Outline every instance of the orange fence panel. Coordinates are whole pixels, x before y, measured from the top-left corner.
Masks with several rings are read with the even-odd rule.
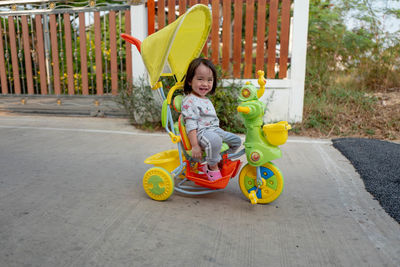
[[[88,73],[87,56],[87,45],[86,34],[80,34],[80,48],[81,68],[81,72],[82,94],[84,95],[88,95],[89,93]],[[85,33],[86,22],[85,21],[85,13],[80,11],[79,16],[79,29],[80,33]]]
[[[165,0],[159,0],[158,3],[157,14],[158,18],[157,23],[158,21],[158,29],[162,29],[165,25]]]
[[[223,16],[222,39],[222,66],[223,70],[227,72],[229,69],[230,59],[230,55],[231,47],[230,49],[231,39],[231,0],[226,0],[224,1],[223,10]]]
[[[175,0],[172,1],[170,0],[168,2],[168,24],[172,23],[176,19],[175,14],[175,4],[176,6]]]
[[[219,49],[220,45],[219,36],[219,16],[220,18],[219,11],[219,0],[212,0],[212,19],[211,40],[211,58],[214,64],[218,64],[219,62]]]
[[[97,49],[102,47],[101,46],[101,32],[100,17],[100,13],[98,12],[94,12],[94,25],[95,43],[95,47],[97,48],[95,52],[95,56],[96,76],[96,85],[97,95],[103,95],[103,81],[102,74],[103,76],[102,57],[102,49]]]
[[[109,32],[110,36],[109,35],[110,41],[110,55],[111,59],[110,61],[111,81],[111,85],[112,95],[117,95],[118,93],[118,75],[117,54],[116,33],[116,18],[115,11],[110,11],[109,18],[109,24],[110,28]]]
[[[283,0],[282,4],[281,21],[281,25],[280,46],[280,51],[279,72],[279,78],[282,79],[287,77],[287,71],[288,55],[289,45],[290,23],[290,11],[291,1],[289,0]]]
[[[42,22],[42,16],[40,15],[36,15],[35,18],[36,30],[37,38],[37,42],[36,46],[38,55],[39,66],[40,78],[40,86],[41,92],[39,92],[43,95],[47,95],[47,80],[45,63],[44,46],[44,40]]]
[[[125,45],[126,59],[126,66],[127,82],[128,84],[132,83],[133,79],[132,72],[132,53],[131,46],[129,45]],[[125,31],[126,33],[130,33],[131,31],[131,22],[130,17],[131,13],[130,10],[126,10],[125,13]]]
[[[18,61],[17,49],[16,38],[17,40],[15,29],[14,20],[12,16],[8,16],[9,28],[9,33],[10,43],[11,55],[13,74],[13,78],[14,84],[15,94],[21,94],[21,90],[20,79]]]
[[[68,94],[70,95],[74,95],[75,91],[74,86],[74,79],[73,60],[72,45],[70,15],[71,14],[65,13],[64,16],[65,39],[65,46],[67,65],[67,72],[68,90]],[[102,46],[98,46],[96,47],[100,47]]]
[[[147,4],[148,10],[148,35],[150,35],[155,32],[155,5],[154,0],[148,0]]]
[[[51,42],[52,58],[54,85],[54,90],[56,95],[60,95],[61,93],[60,77],[59,62],[59,54],[58,47],[57,34],[56,15],[51,13],[50,18],[50,34]]]
[[[243,77],[246,78],[251,78],[253,73],[253,67],[252,69],[253,61],[253,39],[254,27],[253,29],[254,21],[254,0],[247,0],[246,3],[246,12],[245,33],[245,60],[244,73]]]
[[[241,0],[235,0],[234,3],[234,31],[233,52],[233,76],[237,78],[240,78],[241,74],[242,52],[242,7],[243,1]]]
[[[179,15],[181,15],[185,13],[186,11],[186,0],[179,0]]]
[[[203,51],[202,52],[207,59],[208,57],[208,43],[210,39],[211,38],[209,38],[203,48]],[[209,1],[210,0],[201,0],[200,3],[206,5],[208,5]]]
[[[25,15],[21,16],[22,31],[23,43],[24,51],[25,65],[25,69],[27,88],[28,94],[34,94],[33,80],[32,69],[32,63],[30,49],[29,37],[29,33],[27,17],[28,16]]]
[[[263,70],[264,72],[264,55],[265,47],[264,49],[265,41],[265,32],[266,22],[265,24],[266,16],[266,1],[264,0],[258,0],[257,24],[257,38],[256,59],[256,70]]]
[[[0,79],[2,90],[2,94],[7,94],[8,92],[7,78],[5,68],[4,50],[3,37],[3,30],[1,24],[1,20],[0,23],[0,70],[4,70],[2,71],[0,71]]]
[[[268,37],[267,58],[267,78],[275,78],[275,74],[276,52],[277,31],[278,7],[278,0],[270,0],[269,17],[269,28]]]

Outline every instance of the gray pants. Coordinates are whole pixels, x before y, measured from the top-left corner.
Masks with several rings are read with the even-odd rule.
[[[218,163],[221,159],[220,151],[223,141],[230,147],[227,153],[232,153],[236,151],[240,147],[241,143],[240,137],[232,133],[225,131],[220,128],[214,128],[212,129],[207,129],[198,134],[197,136],[200,146],[205,150],[206,154],[206,160],[208,164],[212,166]]]

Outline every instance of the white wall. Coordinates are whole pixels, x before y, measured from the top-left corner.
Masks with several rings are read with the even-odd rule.
[[[147,37],[148,26],[147,11],[145,4],[138,5],[131,5],[131,33],[130,35],[142,41]],[[144,65],[140,54],[134,45],[131,45],[132,53],[132,76],[134,81],[140,79],[138,78],[147,77],[147,73],[146,69]]]

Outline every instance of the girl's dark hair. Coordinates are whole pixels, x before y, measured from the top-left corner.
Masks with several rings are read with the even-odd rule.
[[[188,94],[192,92],[192,87],[188,84],[192,81],[195,74],[195,70],[202,64],[210,68],[213,74],[213,84],[212,89],[209,93],[214,95],[217,84],[217,73],[216,69],[214,65],[210,60],[203,58],[196,58],[190,63],[187,71],[185,80],[184,85],[184,94]]]

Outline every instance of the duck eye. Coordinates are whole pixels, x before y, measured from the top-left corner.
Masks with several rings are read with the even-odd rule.
[[[250,95],[251,94],[249,89],[247,88],[243,88],[241,93],[244,98],[248,98]]]

